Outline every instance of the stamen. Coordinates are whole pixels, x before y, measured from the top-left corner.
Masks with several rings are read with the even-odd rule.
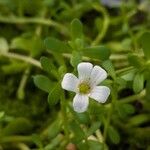
[[[87,82],[83,82],[81,83],[80,83],[78,87],[79,87],[79,92],[82,94],[88,94],[89,93],[91,89],[89,84]]]

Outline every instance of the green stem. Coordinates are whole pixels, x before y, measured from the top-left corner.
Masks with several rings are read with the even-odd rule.
[[[142,99],[146,94],[146,92],[144,89],[141,93],[127,97],[119,100],[120,103],[130,103],[135,101],[138,100]]]
[[[125,60],[126,62],[127,58],[127,55],[123,54],[112,54],[110,57],[110,58],[112,61]],[[84,56],[83,55],[83,60],[88,61],[94,60],[95,61],[100,61],[97,59],[91,59],[90,57]],[[62,53],[62,56],[69,59],[71,58],[72,54],[68,53]]]
[[[14,53],[10,52],[6,53],[0,53],[0,56],[7,57],[7,58],[11,58],[15,59],[20,60],[33,65],[39,68],[41,68],[41,66],[40,62],[36,60],[31,57],[26,56]]]
[[[47,145],[44,149],[47,150],[53,150],[57,147],[56,146],[60,145],[61,141],[62,143],[63,138],[64,138],[62,134],[60,134],[56,136],[51,142],[51,143]]]
[[[65,99],[64,92],[63,90],[62,93],[60,97],[61,99],[61,108],[63,120],[64,130],[66,136],[66,140],[69,141],[69,133],[67,121],[67,108],[66,110],[67,106]]]
[[[22,76],[19,87],[17,91],[17,95],[18,99],[22,100],[23,98],[24,100],[25,93],[24,95],[24,91],[26,84],[28,78],[30,73],[30,67],[27,67]]]
[[[109,124],[110,122],[113,109],[113,108],[112,104],[111,106],[108,113],[107,120],[105,122],[104,132],[103,137],[104,137],[104,141],[106,141],[108,128],[109,128]]]
[[[109,126],[111,119],[111,115],[112,117],[113,110],[115,106],[117,98],[117,86],[115,85],[114,84],[112,90],[111,88],[112,93],[111,91],[112,95],[111,93],[112,97],[112,102],[109,108],[107,119],[105,122],[104,132],[104,136],[102,137],[104,137],[104,141],[106,141],[107,137],[107,134]]]
[[[140,93],[135,95],[129,96],[125,98],[120,99],[119,98],[118,103],[129,103],[133,102],[137,100],[142,100],[142,97],[143,99],[146,95],[146,90],[144,90]],[[108,104],[106,104],[105,107],[107,108],[111,108],[112,104],[110,103]]]
[[[132,66],[128,66],[130,67],[127,67],[120,69],[116,71],[116,74],[119,74],[123,72],[129,71],[134,69],[134,67]]]
[[[23,98],[24,100],[25,93],[24,95],[25,91],[25,87],[27,82],[28,76],[29,78],[30,71],[32,67],[31,65],[28,65],[22,76],[19,87],[17,93],[17,97],[22,100]],[[40,37],[42,32],[42,25],[37,25],[35,29],[35,35]],[[40,13],[40,17],[43,18],[45,17],[47,10],[48,9],[42,9],[42,11]]]
[[[109,15],[105,8],[99,5],[95,4],[93,6],[94,9],[101,13],[102,13],[104,19],[103,24],[103,28],[102,26],[101,32],[99,32],[97,36],[93,42],[92,44],[93,46],[99,44],[106,34],[107,30],[108,29],[110,20],[109,19]]]
[[[30,18],[26,17],[22,17],[20,18],[15,16],[7,17],[0,16],[0,22],[4,23],[15,24],[39,24],[43,25],[56,27],[61,33],[65,35],[66,34],[68,34],[68,29],[64,26],[50,19],[46,19],[38,17],[31,18],[30,16]]]
[[[7,143],[12,142],[10,143],[17,142],[32,142],[32,137],[30,136],[5,136],[7,137],[2,137],[2,139],[0,139],[0,143]]]
[[[16,147],[20,149],[21,150],[30,150],[30,149],[26,144],[22,143],[18,143],[17,145],[16,143]]]

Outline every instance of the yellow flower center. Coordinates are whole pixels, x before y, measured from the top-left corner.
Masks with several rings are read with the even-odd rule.
[[[90,87],[88,83],[84,82],[83,82],[79,84],[79,92],[82,94],[88,94],[90,91]]]

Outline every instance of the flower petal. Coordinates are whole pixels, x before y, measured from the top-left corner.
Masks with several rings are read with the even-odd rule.
[[[94,66],[93,71],[92,69],[90,80],[91,78],[91,84],[96,85],[97,85],[101,82],[107,78],[107,72],[102,68],[98,66]]]
[[[91,92],[89,96],[99,102],[104,103],[105,103],[107,99],[110,94],[110,89],[108,87],[104,86],[95,86]]]
[[[75,111],[80,113],[86,111],[89,103],[89,100],[87,95],[84,95],[76,94],[73,100],[73,107]]]
[[[82,79],[86,80],[88,77],[89,79],[93,68],[93,65],[91,63],[85,62],[83,62],[79,64],[77,68],[78,70],[79,79],[82,80]]]
[[[76,92],[77,91],[77,87],[79,82],[78,78],[74,75],[70,73],[66,73],[64,76],[64,77],[61,84],[62,88],[66,90]]]

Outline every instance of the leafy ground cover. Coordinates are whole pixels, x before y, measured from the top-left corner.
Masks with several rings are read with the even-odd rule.
[[[150,150],[150,63],[150,0],[139,1],[133,0],[128,1],[124,0],[61,0],[0,0],[0,150],[85,150],[128,150]],[[110,88],[110,95],[105,103],[99,103],[90,98],[89,105],[87,109],[83,112],[76,112],[72,105],[75,94],[64,90],[61,85],[65,74],[69,72],[77,75],[78,71],[77,66],[82,62],[88,62],[101,67],[107,72],[108,76],[101,84]],[[86,86],[81,90],[86,93]]]

